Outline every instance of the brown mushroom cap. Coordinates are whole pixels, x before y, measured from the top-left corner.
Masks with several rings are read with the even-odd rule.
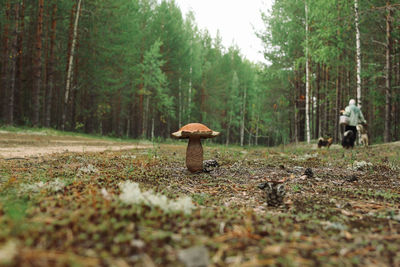
[[[180,128],[178,131],[171,134],[172,137],[180,139],[183,139],[191,137],[210,138],[212,138],[217,136],[221,133],[213,131],[206,126],[200,123],[190,123]]]

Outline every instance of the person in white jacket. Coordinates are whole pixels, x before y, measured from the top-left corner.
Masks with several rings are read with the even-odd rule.
[[[344,138],[347,136],[346,132],[350,131],[354,132],[350,135],[350,142],[349,146],[354,147],[354,143],[356,139],[357,133],[357,125],[360,124],[366,125],[367,123],[360,108],[356,106],[356,101],[352,98],[349,102],[349,104],[342,113],[345,116],[349,117],[349,122],[345,127],[345,133]]]

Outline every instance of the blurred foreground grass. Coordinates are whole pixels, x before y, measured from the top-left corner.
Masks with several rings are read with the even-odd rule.
[[[184,167],[186,142],[173,142],[163,144],[155,143],[149,148],[97,153],[65,153],[33,158],[0,161],[0,266],[185,266],[182,256],[188,248],[199,248],[197,256],[212,266],[352,266],[356,265],[375,266],[400,266],[400,144],[395,143],[345,150],[338,147],[318,150],[313,146],[304,144],[273,148],[251,148],[227,147],[208,143],[204,145],[205,159],[216,159],[221,167],[209,173],[191,174]],[[286,178],[287,197],[283,206],[277,208],[267,207],[262,191],[257,188],[258,182]],[[146,200],[137,199],[138,194],[129,196],[134,201],[126,203],[121,196],[123,185],[128,182],[137,184]],[[189,214],[180,209],[163,209],[166,202],[172,204],[182,197],[190,197],[192,205]],[[305,178],[303,174],[306,168],[312,168],[313,178]],[[59,134],[45,131],[48,137]]]

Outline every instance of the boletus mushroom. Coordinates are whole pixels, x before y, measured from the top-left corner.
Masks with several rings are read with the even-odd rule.
[[[206,126],[200,123],[189,123],[170,135],[174,138],[183,139],[189,138],[189,141],[186,152],[186,166],[190,172],[198,172],[202,171],[203,167],[203,149],[201,143],[201,138],[212,138],[217,136],[221,133],[213,131]]]

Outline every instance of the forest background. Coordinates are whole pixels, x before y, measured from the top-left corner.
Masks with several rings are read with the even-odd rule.
[[[262,65],[247,61],[238,47],[224,47],[219,36],[212,37],[206,30],[198,29],[193,13],[183,17],[181,10],[174,1],[137,0],[52,0],[0,0],[0,28],[1,32],[0,57],[0,124],[44,127],[122,137],[142,138],[161,140],[169,137],[171,132],[190,122],[200,122],[223,134],[214,141],[226,144],[255,145],[271,145],[315,139],[321,136],[332,136],[337,142],[340,138],[339,113],[351,98],[357,99],[368,122],[369,135],[373,143],[400,140],[400,5],[394,1],[370,0],[316,0],[310,1],[276,0],[271,9],[254,15],[262,16],[265,26],[264,30],[256,33],[265,45],[264,55],[270,64]]]

